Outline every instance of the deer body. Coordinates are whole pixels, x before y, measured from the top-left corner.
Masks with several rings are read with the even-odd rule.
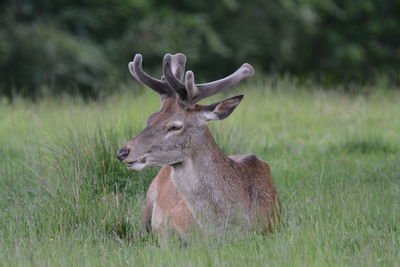
[[[223,119],[230,115],[244,96],[238,96],[207,106],[195,104],[202,99],[207,97],[252,75],[254,71],[250,65],[244,64],[238,71],[224,79],[206,84],[194,84],[193,72],[186,73],[186,85],[181,82],[186,58],[181,53],[173,56],[167,54],[164,60],[164,76],[160,81],[149,76],[141,70],[141,56],[136,56],[130,67],[132,74],[140,81],[159,93],[161,97],[161,110],[151,115],[144,130],[131,140],[117,153],[120,160],[129,164],[128,168],[138,170],[148,166],[163,166],[159,173],[150,185],[145,203],[144,226],[147,230],[154,229],[163,235],[174,230],[184,236],[196,225],[205,230],[211,228],[219,232],[224,232],[236,226],[249,230],[270,227],[274,220],[279,214],[279,203],[269,166],[255,155],[240,155],[226,156],[218,147],[208,128],[208,121]]]
[[[175,180],[182,180],[188,176],[179,177],[170,165],[162,168],[151,184],[148,191],[145,204],[144,219],[144,226],[147,230],[154,229],[158,231],[160,235],[166,235],[168,231],[174,231],[183,236],[187,235],[194,225],[199,225],[200,227],[209,226],[211,222],[218,222],[220,230],[229,229],[230,224],[229,219],[236,219],[235,214],[230,213],[235,210],[237,204],[244,206],[239,210],[242,212],[244,227],[247,229],[254,229],[254,227],[269,227],[274,215],[270,212],[278,208],[278,202],[277,195],[272,182],[269,166],[253,155],[233,155],[228,158],[235,162],[229,164],[235,165],[244,171],[249,171],[256,172],[255,176],[251,177],[244,176],[247,181],[241,179],[235,180],[238,178],[236,173],[234,177],[228,177],[228,181],[232,179],[235,184],[234,186],[224,186],[224,177],[217,177],[218,181],[209,181],[214,178],[209,174],[207,174],[208,181],[199,188],[187,188],[189,193],[183,193],[185,190],[178,191]],[[256,226],[251,223],[251,218],[258,216],[256,213],[261,211],[262,218],[258,218]],[[252,187],[255,182],[263,185],[265,194],[258,188]],[[191,177],[196,179],[198,183],[205,183],[200,181],[202,177]],[[193,194],[190,190],[197,191],[201,194]],[[213,188],[219,188],[222,190],[213,190]],[[203,194],[199,192],[207,192]],[[189,196],[187,199],[185,195]]]

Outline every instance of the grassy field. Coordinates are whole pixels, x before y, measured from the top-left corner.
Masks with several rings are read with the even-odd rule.
[[[144,194],[157,169],[153,168],[140,172],[129,172],[115,158],[115,151],[142,128],[148,115],[159,108],[158,96],[148,90],[133,90],[100,101],[87,103],[75,98],[47,98],[36,103],[18,99],[13,103],[0,101],[0,265],[5,266],[285,266],[400,266],[400,91],[369,88],[359,95],[349,95],[329,91],[297,89],[291,81],[281,81],[272,88],[271,83],[244,86],[238,91],[247,95],[234,113],[224,121],[212,123],[212,130],[218,142],[226,153],[256,153],[270,164],[283,206],[282,228],[269,236],[253,235],[245,239],[232,237],[218,242],[209,238],[200,236],[186,247],[174,241],[160,247],[155,238],[140,234],[140,222]]]

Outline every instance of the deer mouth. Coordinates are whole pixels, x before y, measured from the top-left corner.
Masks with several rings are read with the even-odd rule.
[[[128,162],[128,164],[127,168],[130,170],[137,170],[135,171],[142,170],[146,165],[146,157],[143,157],[143,158],[130,162]]]

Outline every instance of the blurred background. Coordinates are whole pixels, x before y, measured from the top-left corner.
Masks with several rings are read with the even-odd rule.
[[[268,0],[225,0],[221,1],[205,0],[49,0],[2,0],[0,4],[0,95],[10,98],[16,95],[34,98],[45,94],[77,94],[87,98],[97,98],[116,90],[131,80],[126,66],[136,52],[144,55],[144,69],[161,76],[160,70],[163,54],[168,53],[184,52],[188,58],[187,67],[195,71],[200,81],[215,79],[230,73],[246,61],[254,65],[259,74],[273,76],[289,75],[300,80],[311,80],[326,85],[342,85],[350,91],[352,84],[364,84],[383,77],[396,88],[399,84],[400,50],[400,1],[388,0]]]

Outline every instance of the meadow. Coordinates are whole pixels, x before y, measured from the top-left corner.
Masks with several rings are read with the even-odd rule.
[[[0,103],[0,265],[5,266],[300,266],[400,266],[400,91],[389,88],[385,84],[359,88],[352,94],[331,90],[322,90],[316,85],[299,85],[293,79],[267,80],[241,86],[228,94],[245,93],[245,99],[227,120],[211,123],[212,131],[218,143],[226,153],[250,153],[258,155],[270,164],[283,207],[281,227],[273,233],[265,236],[256,234],[243,238],[232,238],[217,241],[200,235],[186,247],[174,240],[161,247],[153,236],[142,235],[140,228],[142,205],[147,187],[157,172],[157,168],[136,172],[129,171],[116,160],[115,153],[125,142],[144,127],[146,117],[159,108],[158,95],[147,89],[132,86],[99,101],[85,101],[77,97],[46,97],[35,102],[16,97],[12,103],[4,99]],[[221,94],[212,100],[224,98]]]

